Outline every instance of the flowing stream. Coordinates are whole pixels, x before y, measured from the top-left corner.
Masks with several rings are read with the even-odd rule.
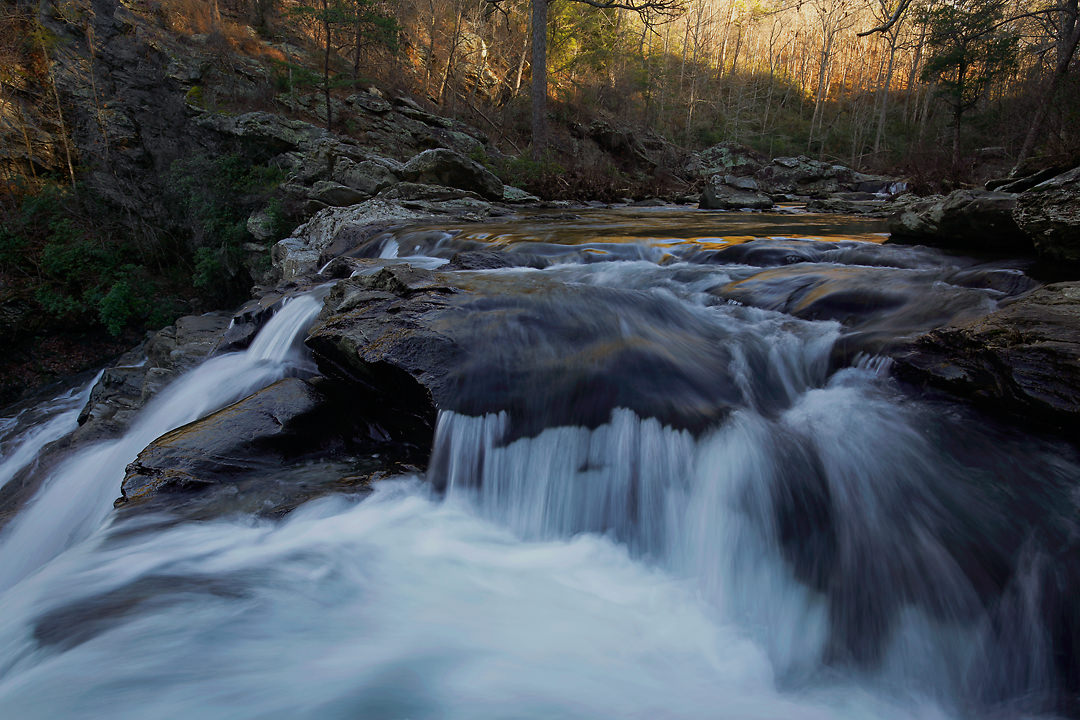
[[[300,345],[322,302],[315,294],[296,297],[270,320],[247,351],[212,358],[168,387],[147,406],[124,437],[76,449],[51,469],[36,497],[0,533],[0,715],[15,718],[1015,718],[1053,715],[1062,708],[1060,633],[1045,618],[1075,586],[1048,581],[1074,531],[1078,456],[1073,446],[1000,425],[958,402],[915,392],[894,379],[883,353],[903,338],[951,320],[977,316],[1036,283],[1009,264],[986,265],[918,248],[881,246],[870,222],[836,228],[820,217],[641,213],[474,228],[423,228],[381,237],[352,253],[373,265],[415,260],[434,269],[463,252],[494,252],[513,259],[509,267],[456,271],[461,283],[486,298],[526,295],[537,316],[514,335],[522,350],[514,378],[541,408],[566,402],[542,379],[551,357],[565,362],[568,350],[534,324],[551,317],[596,338],[617,358],[623,347],[663,350],[664,364],[615,363],[612,384],[650,406],[671,398],[705,408],[703,425],[666,423],[618,404],[590,422],[549,424],[507,413],[441,412],[426,475],[383,480],[366,498],[338,495],[308,502],[279,521],[245,516],[175,524],[135,513],[118,522],[112,508],[126,464],[153,439],[290,374],[314,370]],[[0,480],[29,465],[44,445],[70,430],[89,389],[79,388],[48,404],[30,427],[5,419]],[[512,351],[504,337],[491,355]]]

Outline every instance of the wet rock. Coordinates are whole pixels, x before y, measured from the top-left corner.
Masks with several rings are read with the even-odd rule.
[[[279,277],[288,281],[316,271],[321,267],[320,256],[345,227],[362,227],[392,221],[396,223],[429,217],[429,214],[406,208],[400,203],[380,198],[374,198],[346,208],[327,208],[318,212],[308,221],[294,231],[294,236],[278,242],[271,250],[272,266]]]
[[[241,351],[249,347],[259,331],[290,298],[300,292],[308,290],[313,286],[309,285],[291,286],[262,293],[250,300],[234,313],[227,329],[222,335],[214,349],[213,354]]]
[[[890,242],[921,243],[947,249],[973,251],[1013,253],[1018,255],[1031,254],[1032,244],[1013,219],[1013,212],[1017,202],[1016,194],[975,190],[958,190],[945,197],[935,196],[910,201],[889,218]]]
[[[757,209],[767,209],[773,206],[773,200],[765,194],[738,189],[724,183],[722,176],[713,176],[707,180],[699,202],[699,207],[706,209],[733,210],[746,208]]]
[[[373,476],[405,471],[399,463],[424,459],[419,443],[430,442],[430,435],[406,439],[392,425],[384,426],[379,422],[379,410],[347,390],[328,386],[324,377],[306,381],[288,377],[228,407],[157,438],[127,468],[117,505],[125,511],[164,511],[175,517],[203,519],[225,514],[244,513],[278,516],[306,501],[330,492],[366,492]]]
[[[322,373],[382,395],[387,406],[414,410],[416,404],[473,415],[507,412],[515,432],[530,435],[548,427],[567,424],[593,426],[607,422],[614,407],[624,407],[672,426],[701,432],[724,417],[746,392],[753,392],[755,404],[778,402],[774,385],[746,391],[736,380],[727,330],[708,323],[676,301],[644,302],[638,293],[613,288],[564,284],[537,274],[523,283],[520,274],[442,273],[393,266],[372,275],[341,280],[328,297],[322,317],[307,339]],[[770,346],[765,338],[748,338],[745,362],[765,368]]]
[[[1080,421],[1080,283],[1069,282],[1047,285],[980,319],[935,330],[919,338],[897,355],[900,370],[905,378],[943,388],[996,409],[1019,412],[1046,422],[1075,428]]]
[[[1080,166],[1040,183],[1019,196],[1013,215],[1021,230],[1031,238],[1036,252],[1041,259],[1056,263],[1063,263],[1073,266],[1080,266]]]
[[[451,259],[447,269],[462,270],[485,270],[512,267],[514,263],[507,257],[507,253],[481,250],[458,252]]]
[[[106,369],[79,416],[80,427],[73,436],[80,441],[118,434],[125,430],[136,413],[165,385],[206,358],[217,346],[230,324],[230,316],[226,313],[211,313],[206,315],[182,317],[174,324],[151,336],[147,342],[118,359],[114,365]]]
[[[376,473],[385,474],[404,463],[423,465],[431,439],[432,416],[409,420],[405,424],[371,403],[371,397],[330,383],[324,378],[285,378],[211,415],[167,433],[148,445],[127,468],[116,505],[127,510],[167,510],[170,514],[199,518],[238,512],[278,515],[313,497],[343,490],[366,491],[367,479]]]
[[[180,491],[214,483],[218,478],[280,463],[287,447],[286,438],[297,431],[297,419],[308,414],[325,400],[312,386],[300,379],[287,378],[203,419],[176,429],[159,438],[140,453],[135,461],[129,465],[122,486],[122,496],[125,503],[144,501],[159,493]]]
[[[994,307],[986,293],[974,288],[951,286],[934,276],[913,274],[901,269],[880,268],[870,273],[859,267],[832,267],[816,264],[827,260],[836,248],[786,249],[780,245],[774,247],[748,248],[740,260],[749,264],[778,266],[714,289],[712,293],[727,300],[784,313],[808,320],[835,320],[843,325],[843,339],[835,348],[834,359],[848,361],[859,352],[875,355],[895,350],[909,338],[950,322],[960,322],[983,316]],[[813,261],[814,265],[796,264]]]
[[[495,175],[475,161],[451,150],[442,148],[424,151],[407,162],[403,169],[402,176],[409,180],[474,191],[483,197],[494,200],[500,200],[503,196],[503,184]]]

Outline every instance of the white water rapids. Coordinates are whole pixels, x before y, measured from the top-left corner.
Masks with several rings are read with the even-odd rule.
[[[798,322],[780,313],[728,305],[692,307],[721,324],[744,323],[747,338],[771,344],[770,371],[784,400],[778,413],[747,406],[699,438],[619,408],[598,428],[553,427],[533,437],[512,437],[505,414],[476,417],[441,412],[428,477],[385,480],[364,500],[342,495],[309,502],[279,521],[242,517],[174,524],[138,516],[114,523],[112,508],[127,463],[152,440],[309,364],[299,346],[321,303],[302,295],[279,310],[246,352],[214,357],[175,382],[149,404],[124,437],[78,450],[52,469],[38,494],[0,534],[0,716],[8,718],[723,718],[904,718],[1023,717],[1023,697],[1043,691],[1049,670],[1037,623],[1016,629],[1026,642],[1014,646],[975,611],[972,588],[929,528],[942,511],[925,481],[965,473],[927,429],[938,410],[899,397],[884,361],[870,357],[829,376],[829,354],[838,335],[837,322]],[[785,479],[799,475],[810,457],[842,513],[834,519],[838,557],[868,579],[851,606],[881,595],[893,619],[879,657],[865,666],[832,661],[831,627],[839,621],[823,593],[794,577],[775,514]],[[626,263],[623,275],[610,263],[606,283],[655,285],[656,268]],[[907,571],[903,594],[865,566],[868,559]],[[29,436],[3,463],[32,462]],[[929,597],[953,612],[927,612],[914,601]],[[997,683],[1002,704],[978,704]],[[584,266],[559,271],[584,276]]]

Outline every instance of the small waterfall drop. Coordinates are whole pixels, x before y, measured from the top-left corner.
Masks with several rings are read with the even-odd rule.
[[[69,456],[53,470],[38,493],[0,535],[0,590],[5,590],[72,545],[85,539],[107,521],[127,464],[153,440],[168,431],[195,420],[244,397],[310,362],[298,346],[303,332],[319,312],[322,303],[314,294],[305,294],[290,300],[268,321],[247,351],[215,356],[169,385],[142,410],[122,437],[92,445]]]
[[[4,448],[0,455],[0,487],[4,486],[17,474],[35,461],[44,447],[74,431],[78,425],[77,419],[93,388],[103,375],[100,371],[90,382],[80,388],[70,390],[33,410],[33,418],[12,417],[0,422],[0,439]],[[23,432],[12,431],[30,421],[35,423]],[[14,432],[12,437],[7,436],[9,432]]]

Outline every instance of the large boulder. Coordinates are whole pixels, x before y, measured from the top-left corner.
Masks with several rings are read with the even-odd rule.
[[[688,173],[704,177],[708,177],[719,174],[752,175],[767,163],[767,159],[762,155],[745,146],[730,142],[723,142],[701,151],[696,157],[692,158],[687,168]]]
[[[932,196],[913,200],[904,204],[889,219],[890,242],[918,243],[955,250],[1010,253],[1020,255],[1031,255],[1032,244],[1013,219],[1013,211],[1017,203],[1017,194],[978,190],[957,190],[947,196]]]
[[[402,171],[402,165],[386,159],[355,162],[348,158],[342,157],[336,161],[333,172],[333,180],[367,195],[372,196],[399,181],[398,173]]]
[[[515,433],[530,435],[559,424],[595,426],[609,421],[613,409],[624,408],[674,427],[699,432],[714,426],[736,406],[748,403],[773,403],[782,395],[764,372],[745,386],[745,365],[764,368],[773,350],[766,338],[709,323],[677,300],[645,300],[640,292],[617,288],[565,283],[539,272],[522,282],[520,274],[431,272],[399,265],[340,281],[327,298],[323,315],[306,340],[322,372],[343,381],[382,393],[385,405],[414,413],[426,406],[475,416],[506,412]],[[743,351],[737,359],[732,351],[734,332]]]
[[[901,374],[907,378],[941,387],[995,408],[1021,412],[1047,422],[1075,428],[1080,424],[1080,282],[1065,282],[1045,286],[978,320],[935,330],[919,338],[897,356]]]
[[[752,189],[744,189],[746,184],[735,180],[736,183],[745,186],[740,188],[726,182],[723,175],[714,175],[707,180],[699,201],[699,207],[705,209],[733,210],[745,208],[756,209],[767,209],[773,207],[773,202],[770,197]]]
[[[321,265],[320,258],[324,249],[331,245],[342,230],[348,227],[363,227],[378,223],[415,221],[428,215],[405,207],[399,203],[379,198],[373,198],[348,207],[330,207],[319,211],[309,220],[295,230],[293,236],[279,241],[271,250],[271,259],[274,272],[285,281],[292,281],[318,270]]]
[[[121,490],[124,503],[143,501],[159,493],[182,491],[218,482],[222,477],[280,464],[287,447],[290,434],[304,429],[298,419],[310,413],[324,401],[322,395],[309,384],[297,378],[287,378],[205,418],[173,430],[154,441],[128,466]]]
[[[1041,183],[1021,194],[1018,198],[1013,216],[1019,228],[1031,238],[1036,252],[1041,258],[1053,262],[1080,266],[1080,166]]]
[[[406,180],[473,191],[486,198],[493,200],[501,200],[503,196],[503,185],[499,178],[475,161],[449,149],[439,148],[422,152],[407,162],[403,168],[402,175]]]

